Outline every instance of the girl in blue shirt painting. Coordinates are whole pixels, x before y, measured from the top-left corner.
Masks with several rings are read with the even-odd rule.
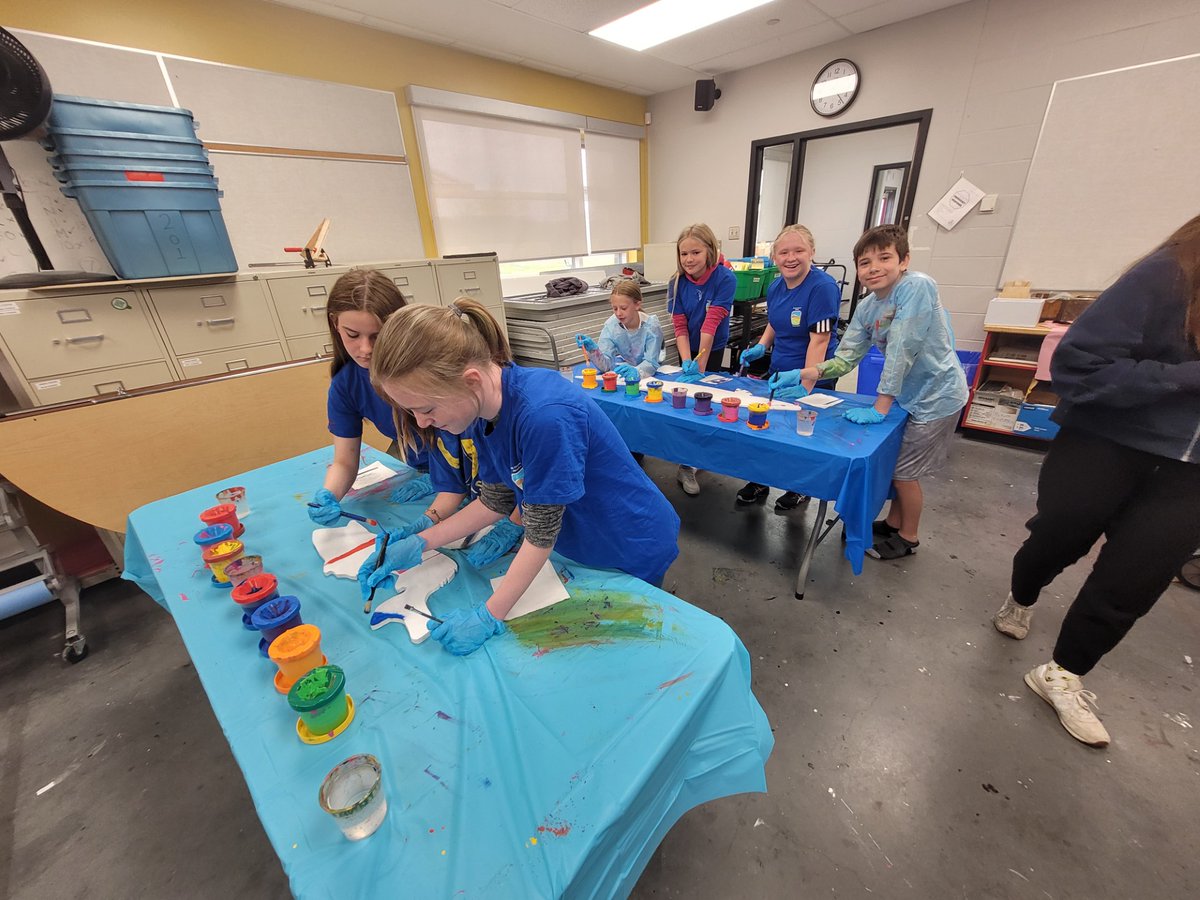
[[[393,572],[420,564],[424,551],[444,546],[496,522],[520,508],[525,534],[508,572],[485,605],[449,611],[442,624],[430,623],[432,636],[457,656],[471,653],[503,628],[502,622],[554,550],[587,566],[618,569],[657,585],[678,553],[679,517],[629,454],[611,421],[583,391],[551,370],[514,366],[506,336],[481,304],[461,296],[449,307],[409,306],[392,317],[381,332],[372,361],[372,381],[397,409],[401,443],[415,447],[434,428],[457,435],[479,427],[480,498],[452,516],[413,536],[390,537],[382,563],[377,568],[378,548],[358,573],[364,595]]]
[[[772,247],[772,260],[780,271],[780,276],[771,283],[767,291],[768,324],[759,342],[742,352],[740,364],[745,367],[771,351],[768,375],[813,366],[831,357],[837,347],[836,331],[841,299],[840,285],[825,272],[812,266],[815,244],[811,231],[803,225],[787,225],[777,236]],[[767,486],[751,482],[738,491],[737,502],[744,504],[764,503],[770,490]],[[776,500],[775,511],[790,511],[808,500],[806,496],[788,490]],[[833,388],[835,379],[818,384],[824,388]],[[817,383],[809,380],[805,385],[810,391]]]

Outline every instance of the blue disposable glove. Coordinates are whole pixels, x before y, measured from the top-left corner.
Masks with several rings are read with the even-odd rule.
[[[774,391],[774,398],[779,400],[792,401],[798,400],[809,395],[810,391],[801,384]]]
[[[873,407],[866,408],[854,408],[845,410],[842,414],[844,418],[857,424],[866,425],[879,424],[885,420],[886,415],[880,412]]]
[[[442,644],[445,649],[456,656],[465,656],[480,648],[489,638],[504,631],[505,625],[492,615],[485,604],[471,609],[454,609],[444,616],[440,624],[429,619],[426,624],[433,638]]]
[[[641,375],[637,368],[631,365],[622,363],[615,366],[613,371],[627,382],[640,382]]]
[[[700,381],[703,376],[695,360],[688,360],[682,364],[682,373],[675,378],[675,381],[682,383],[695,383]]]
[[[393,571],[412,568],[420,564],[426,547],[425,540],[415,535],[402,537],[398,530],[388,530],[388,543],[382,565],[377,566],[383,535],[377,537],[375,549],[360,568],[357,577],[363,599],[368,599],[371,590],[392,576]]]
[[[766,349],[760,342],[743,351],[740,357],[740,365],[745,366],[763,357],[766,353]]]
[[[586,334],[577,334],[575,338],[578,347],[586,351],[596,351],[598,348],[596,342]]]
[[[435,492],[429,475],[425,474],[411,479],[394,490],[390,497],[392,503],[401,503],[419,500]]]
[[[402,538],[417,534],[422,531],[433,526],[433,521],[427,514],[423,514],[415,520],[392,531],[393,539]]]
[[[799,386],[801,385],[800,370],[794,370],[777,372],[768,379],[768,386],[771,391],[779,392],[784,389]]]
[[[468,549],[465,554],[467,562],[476,568],[483,568],[500,558],[515,546],[523,538],[524,528],[508,519],[502,519],[490,531]]]
[[[341,517],[342,510],[337,500],[329,490],[322,488],[314,494],[313,502],[319,504],[317,507],[308,506],[308,515],[314,523],[324,526],[333,526],[338,524]]]

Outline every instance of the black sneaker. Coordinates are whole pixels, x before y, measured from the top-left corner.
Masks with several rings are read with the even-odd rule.
[[[775,510],[783,512],[791,511],[810,500],[810,496],[788,491],[781,495],[775,502]]]
[[[736,499],[739,504],[747,505],[765,502],[769,493],[770,488],[768,486],[751,482],[746,484],[742,489],[738,491]]]
[[[898,528],[890,525],[885,519],[877,520],[872,523],[872,533],[877,536],[886,537],[897,534],[899,530]]]

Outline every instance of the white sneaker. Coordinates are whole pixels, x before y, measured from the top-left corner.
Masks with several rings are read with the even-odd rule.
[[[686,494],[694,496],[699,494],[700,488],[696,476],[697,471],[695,467],[680,465],[677,472],[677,479],[683,490]]]
[[[1024,639],[1029,632],[1031,621],[1032,609],[1018,604],[1014,601],[1010,592],[1003,604],[993,617],[993,623],[996,629],[1003,634],[1018,640]]]
[[[1100,748],[1106,747],[1110,742],[1109,734],[1089,705],[1096,706],[1096,696],[1093,692],[1085,690],[1079,677],[1052,662],[1034,668],[1024,676],[1024,680],[1031,689],[1055,708],[1062,726],[1076,739],[1090,746]]]

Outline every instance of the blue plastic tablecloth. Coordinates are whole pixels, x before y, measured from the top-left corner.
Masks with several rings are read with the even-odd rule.
[[[769,725],[751,690],[749,658],[739,639],[721,620],[622,573],[587,568],[554,556],[573,597],[549,610],[522,619],[470,657],[454,658],[432,640],[413,646],[401,622],[371,632],[355,582],[323,576],[304,506],[332,458],[331,450],[320,450],[141,507],[128,518],[125,577],[135,581],[170,611],[244,776],[261,820],[298,897],[606,897],[627,895],[666,831],[686,810],[721,795],[765,789],[764,764],[774,744]],[[344,733],[325,745],[305,745],[296,737],[296,715],[270,683],[276,667],[257,653],[257,634],[245,630],[228,590],[212,586],[192,537],[217,490],[234,482],[248,488],[245,544],[280,581],[281,591],[299,596],[304,621],[320,627],[325,655],[344,669],[357,716]],[[333,765],[359,752],[381,759],[389,812],[379,832],[364,841],[349,843],[317,803],[319,785]],[[512,555],[480,573],[461,560],[458,576],[429,600],[434,613],[487,599],[489,578],[506,569]],[[387,482],[348,509],[388,521],[420,512],[420,503],[396,507],[385,500],[394,484]],[[394,459],[369,453],[395,468]]]
[[[835,507],[845,523],[845,554],[855,573],[860,575],[866,548],[871,545],[871,524],[888,496],[908,414],[895,405],[883,423],[867,426],[854,424],[841,416],[847,408],[873,406],[874,397],[830,391],[817,391],[842,398],[843,403],[826,410],[818,410],[814,435],[802,437],[795,434],[796,412],[775,410],[768,414],[769,428],[758,432],[747,427],[747,399],[741,403],[738,424],[718,421],[719,403],[710,417],[693,414],[694,402],[689,398],[686,410],[674,409],[666,393],[662,404],[645,403],[646,393],[629,398],[621,387],[615,394],[596,389],[588,391],[611,419],[632,451],[835,502]],[[770,392],[763,380],[735,377],[713,388],[730,391],[744,388],[765,400]],[[575,378],[581,381],[582,363],[575,370]]]

